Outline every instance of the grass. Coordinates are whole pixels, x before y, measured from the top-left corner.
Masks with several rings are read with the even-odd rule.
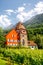
[[[43,48],[42,50],[40,49],[41,50],[37,49],[37,50],[28,49],[24,48],[26,49],[20,49],[22,48],[18,49],[17,48],[15,49],[9,48],[5,49],[7,48],[1,48],[0,51],[0,58],[3,58],[1,59],[0,60],[0,65],[6,65],[6,61],[7,63],[7,65],[43,65]]]
[[[6,65],[6,61],[1,59],[0,60],[0,65]]]

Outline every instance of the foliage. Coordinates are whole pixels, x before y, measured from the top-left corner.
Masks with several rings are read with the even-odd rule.
[[[29,28],[31,29],[27,28],[28,34],[28,40],[32,40],[37,43],[38,47],[42,49],[43,47],[43,28]]]
[[[5,42],[4,30],[0,27],[0,47],[3,47]]]
[[[24,23],[24,24],[26,27],[28,34],[28,40],[32,40],[36,42],[38,45],[39,48],[43,48],[43,14],[39,14],[35,16],[34,16],[30,19],[25,22]],[[40,34],[40,38],[39,36]],[[37,43],[37,42],[38,42],[39,43]]]
[[[6,61],[1,59],[0,60],[0,65],[6,65]]]
[[[43,14],[39,14],[35,16],[34,16],[30,19],[25,22],[24,21],[24,25],[28,28],[36,28],[43,27]]]
[[[4,48],[2,49],[1,47],[0,52],[0,54],[3,54],[3,56],[0,56],[1,59],[5,61],[7,61],[7,65],[17,65],[15,64],[20,65],[43,65],[43,50],[37,50],[25,49],[10,49],[6,48],[8,49]],[[2,57],[3,58],[1,58],[1,57]],[[5,62],[4,61],[4,63],[5,63]]]

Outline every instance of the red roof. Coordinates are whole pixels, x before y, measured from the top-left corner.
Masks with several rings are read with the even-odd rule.
[[[35,41],[28,41],[28,46],[37,46],[36,42],[35,44],[34,42]]]

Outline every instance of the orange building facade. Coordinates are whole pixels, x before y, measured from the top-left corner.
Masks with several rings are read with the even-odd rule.
[[[17,32],[13,29],[6,35],[6,45],[13,46],[17,46],[18,45],[19,37]]]

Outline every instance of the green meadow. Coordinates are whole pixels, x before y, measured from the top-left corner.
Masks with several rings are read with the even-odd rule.
[[[8,49],[4,48],[1,48],[0,51],[0,65],[43,65],[43,50],[39,49],[41,50],[35,49],[37,50],[27,49],[18,49],[6,48]]]

